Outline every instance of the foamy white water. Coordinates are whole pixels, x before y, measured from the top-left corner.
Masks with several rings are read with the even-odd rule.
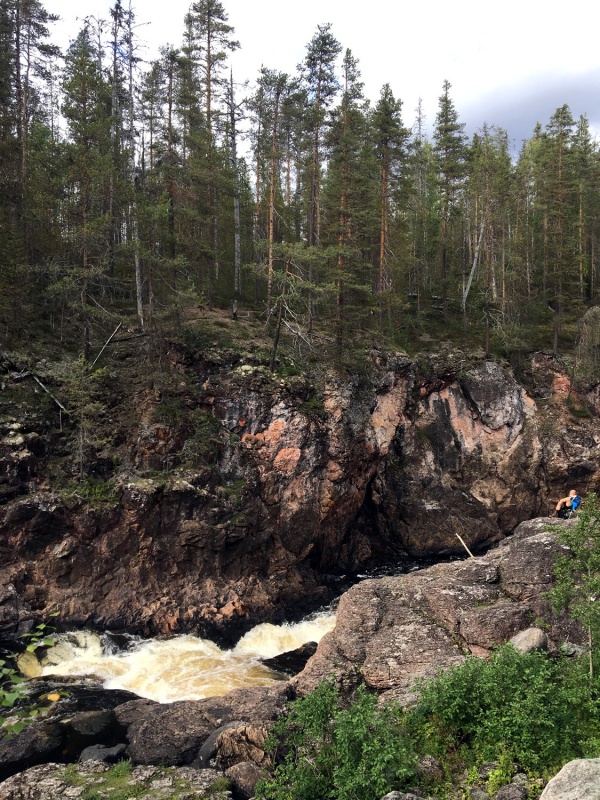
[[[273,625],[269,624],[258,625],[247,633],[232,650],[221,650],[215,643],[188,635],[178,636],[171,639],[139,641],[127,652],[112,654],[104,651],[101,638],[92,632],[76,632],[59,637],[57,644],[48,652],[43,671],[43,675],[95,675],[101,678],[106,688],[131,690],[137,694],[163,703],[222,695],[236,688],[268,685],[282,679],[281,675],[264,666],[258,659],[269,658],[294,649],[310,641],[318,641],[335,626],[335,615],[328,613],[294,624]]]

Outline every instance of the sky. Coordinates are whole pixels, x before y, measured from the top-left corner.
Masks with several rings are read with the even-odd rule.
[[[451,81],[450,95],[470,135],[485,124],[502,126],[508,133],[515,153],[539,121],[544,127],[557,107],[568,104],[575,119],[586,113],[595,134],[600,134],[600,48],[598,44],[597,0],[577,0],[555,5],[543,0],[503,0],[502,4],[476,0],[430,0],[423,2],[392,3],[388,0],[350,3],[346,0],[303,0],[297,3],[275,0],[222,0],[241,47],[231,57],[235,81],[255,80],[261,66],[291,74],[302,60],[318,25],[331,23],[333,36],[358,59],[367,98],[376,103],[382,86],[389,82],[395,97],[403,101],[403,122],[411,128],[420,98],[428,127],[434,123],[443,81]],[[149,60],[157,55],[159,44],[180,45],[183,20],[191,0],[133,0],[139,36],[148,46],[142,54]],[[63,19],[53,26],[52,40],[65,48],[76,34],[84,17],[107,18],[113,0],[43,0],[43,6]]]

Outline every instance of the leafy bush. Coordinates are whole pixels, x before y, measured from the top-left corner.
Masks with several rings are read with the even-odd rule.
[[[520,764],[523,769],[535,771],[562,766],[568,760],[586,756],[600,717],[598,705],[590,698],[586,682],[585,665],[560,658],[555,659],[542,652],[520,654],[510,645],[502,645],[488,662],[471,656],[460,666],[451,668],[422,685],[419,703],[410,715],[409,727],[419,748],[445,760],[458,756],[466,763],[497,760],[503,753]]]
[[[409,741],[402,734],[402,711],[394,706],[378,706],[376,697],[361,689],[354,704],[347,709],[341,707],[337,689],[332,683],[324,682],[308,696],[295,702],[288,715],[279,719],[268,744],[275,765],[272,776],[257,785],[256,797],[265,800],[324,800],[329,797],[338,800],[376,800],[388,791],[405,787],[414,776],[415,759]]]
[[[594,683],[594,675],[600,666],[600,604],[598,600],[600,593],[600,503],[595,493],[590,493],[583,502],[577,513],[577,523],[571,528],[562,528],[558,535],[558,541],[566,548],[566,552],[558,553],[555,560],[555,571],[556,586],[548,595],[556,612],[566,608],[571,617],[581,623],[587,631],[589,647],[589,663],[590,685]]]

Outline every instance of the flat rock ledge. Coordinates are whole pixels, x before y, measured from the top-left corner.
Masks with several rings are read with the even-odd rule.
[[[493,647],[514,637],[541,625],[545,633],[539,637],[551,652],[565,642],[580,643],[582,633],[566,616],[553,613],[544,593],[552,588],[555,553],[562,547],[557,540],[558,526],[571,525],[570,521],[562,523],[553,518],[541,518],[522,523],[511,536],[484,556],[439,565],[405,575],[363,581],[350,589],[340,600],[335,629],[324,637],[304,670],[290,681],[298,694],[305,696],[322,680],[334,678],[344,692],[351,692],[359,682],[378,692],[383,699],[409,704],[415,701],[415,680],[428,678],[441,668],[459,664],[470,654],[487,658]]]
[[[95,797],[108,799],[115,795],[115,778],[111,778],[111,766],[100,762],[87,761],[77,765],[49,764],[33,767],[10,778],[0,785],[0,800],[56,800],[81,798],[92,789]],[[160,768],[153,766],[138,766],[119,778],[123,791],[130,788],[132,797],[142,797],[146,800],[169,800],[175,797],[184,797],[188,800],[232,800],[230,791],[221,787],[227,783],[220,773],[211,769],[198,770],[187,767]]]

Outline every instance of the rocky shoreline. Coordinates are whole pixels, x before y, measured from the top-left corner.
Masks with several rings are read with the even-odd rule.
[[[555,650],[567,641],[575,648],[584,641],[582,631],[565,616],[552,613],[544,594],[552,585],[553,557],[559,546],[550,526],[575,524],[542,518],[522,523],[513,534],[483,556],[442,564],[397,577],[365,580],[350,589],[340,600],[335,629],[324,637],[304,669],[290,680],[271,687],[237,690],[224,697],[166,705],[96,688],[95,700],[86,705],[79,695],[78,681],[72,681],[71,696],[52,704],[47,717],[31,725],[18,735],[0,740],[0,798],[5,800],[45,795],[27,795],[14,788],[26,779],[10,777],[21,773],[46,781],[49,772],[38,767],[56,761],[73,762],[92,753],[97,757],[121,744],[117,757],[127,756],[135,767],[213,767],[232,778],[237,797],[244,797],[267,761],[264,744],[271,726],[290,699],[307,694],[323,679],[334,679],[348,698],[361,683],[378,693],[382,700],[393,699],[409,705],[414,698],[414,681],[443,667],[461,662],[470,653],[484,658],[493,646],[514,637],[534,636],[534,646]],[[52,689],[52,679],[46,678],[39,686],[44,693]]]

